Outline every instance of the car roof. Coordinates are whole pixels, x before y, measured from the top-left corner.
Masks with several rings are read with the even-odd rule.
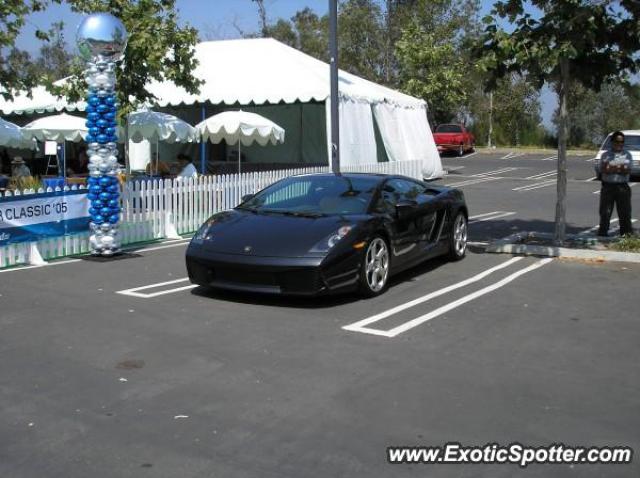
[[[393,175],[378,173],[339,173],[340,176],[348,178],[376,178],[382,181],[387,178],[391,178],[398,177],[397,175]],[[291,177],[326,177],[328,178],[337,176],[335,173],[304,173],[302,174],[295,175]]]
[[[621,130],[621,132],[625,135],[640,135],[640,130]],[[607,137],[614,133],[612,132],[610,132],[607,136]]]

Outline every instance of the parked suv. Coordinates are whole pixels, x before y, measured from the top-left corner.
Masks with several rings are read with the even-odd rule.
[[[640,181],[640,130],[627,130],[622,131],[625,136],[625,140],[624,149],[630,152],[632,157],[631,176],[631,181]],[[596,156],[596,171],[598,175],[600,179],[599,161],[603,154],[611,148],[611,138],[612,132],[606,138]]]

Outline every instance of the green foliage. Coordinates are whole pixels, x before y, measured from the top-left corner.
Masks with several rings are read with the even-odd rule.
[[[404,29],[403,34],[396,46],[401,74],[401,86],[403,91],[411,95],[425,99],[428,103],[430,112],[435,123],[441,123],[451,121],[457,110],[466,103],[468,96],[465,79],[465,66],[461,57],[457,53],[453,45],[445,39],[441,39],[412,23]]]
[[[117,71],[118,96],[121,118],[137,106],[131,103],[130,97],[135,98],[136,103],[154,102],[155,97],[146,87],[151,82],[168,80],[192,94],[199,92],[200,81],[191,74],[197,65],[194,47],[197,40],[197,31],[189,26],[179,27],[175,0],[140,0],[136,2],[125,0],[67,0],[73,11],[85,14],[96,12],[108,12],[122,20],[129,34],[129,38],[121,66]],[[72,101],[82,98],[86,91],[86,86],[80,65],[76,65],[73,72],[75,77],[56,92],[65,95]]]
[[[612,246],[613,249],[624,252],[640,252],[640,236],[636,235],[631,235],[629,236],[625,236],[615,242]]]
[[[29,91],[38,84],[37,71],[32,68],[29,54],[15,48],[15,41],[25,23],[27,16],[32,13],[44,10],[49,3],[45,0],[3,0],[0,4],[0,95],[7,100],[11,100],[16,92],[24,90]],[[48,41],[48,33],[37,30],[35,34],[40,40]],[[3,51],[8,51],[6,57]],[[52,0],[58,4],[59,0]]]
[[[273,38],[314,57],[324,61],[328,61],[328,16],[319,17],[310,8],[306,7],[299,11],[292,17],[290,21],[283,19],[278,19],[276,23],[267,26],[263,31],[263,36]]]

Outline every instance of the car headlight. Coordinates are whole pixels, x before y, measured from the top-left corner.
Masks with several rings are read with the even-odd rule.
[[[341,226],[336,232],[331,234],[316,244],[311,250],[311,252],[327,252],[330,250],[352,230],[352,226]]]
[[[215,218],[210,218],[201,226],[193,237],[191,242],[198,244],[202,244],[207,237],[207,234],[210,228],[215,222]]]

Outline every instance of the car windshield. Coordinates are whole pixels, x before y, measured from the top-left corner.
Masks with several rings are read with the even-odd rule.
[[[373,194],[380,181],[378,177],[331,175],[333,176],[303,176],[286,178],[270,186],[241,204],[238,208],[261,213],[275,213],[299,216],[317,217],[327,215],[356,214],[362,214],[367,212]]]
[[[625,135],[624,148],[630,151],[640,151],[640,135]],[[609,135],[605,141],[601,148],[603,150],[607,150],[611,149],[611,135]]]
[[[459,133],[463,131],[459,125],[447,124],[442,124],[444,125],[439,125],[436,129],[436,133]]]

